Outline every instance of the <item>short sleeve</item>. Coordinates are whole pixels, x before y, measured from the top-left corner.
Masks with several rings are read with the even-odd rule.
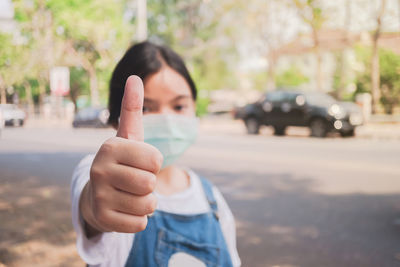
[[[231,258],[233,266],[237,267],[241,265],[241,261],[238,254],[236,243],[236,230],[235,221],[232,213],[227,203],[223,197],[220,191],[214,186],[213,191],[215,198],[217,202],[219,215],[222,231],[226,241]]]

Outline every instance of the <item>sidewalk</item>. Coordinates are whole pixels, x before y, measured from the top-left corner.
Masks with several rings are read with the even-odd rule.
[[[356,138],[374,139],[393,140],[400,140],[400,121],[386,121],[375,119],[374,120],[361,126],[356,129]],[[239,120],[234,120],[226,115],[209,115],[201,119],[201,130],[210,134],[233,134],[235,135],[246,134],[246,130],[243,121]],[[286,134],[289,136],[305,137],[309,136],[309,129],[305,127],[288,127]],[[272,135],[273,131],[272,127],[262,127],[261,132],[262,135]]]
[[[31,128],[42,128],[46,129],[50,128],[71,128],[72,126],[72,121],[63,119],[45,119],[38,117],[28,117],[30,118],[26,119],[24,127]]]
[[[246,131],[244,124],[241,120],[234,120],[228,115],[209,115],[200,119],[200,130],[208,134],[245,135]],[[360,126],[356,129],[356,138],[392,140],[400,140],[400,121],[391,121],[379,120],[375,118],[370,122],[364,125]],[[30,128],[42,128],[46,129],[51,128],[70,129],[72,126],[72,122],[65,120],[46,120],[38,118],[31,118],[26,121],[25,127]],[[309,136],[309,129],[304,127],[289,127],[287,130],[287,136],[305,137]],[[264,127],[260,130],[262,135],[273,135],[272,127]]]

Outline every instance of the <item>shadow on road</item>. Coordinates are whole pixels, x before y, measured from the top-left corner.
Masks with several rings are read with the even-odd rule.
[[[399,258],[400,246],[400,227],[393,224],[394,220],[400,216],[400,195],[378,195],[356,194],[324,195],[313,191],[313,180],[307,178],[299,179],[293,179],[290,174],[271,174],[214,172],[200,169],[197,172],[209,178],[219,187],[229,203],[237,221],[238,239],[238,248],[244,266],[325,266],[352,266],[400,266]]]
[[[84,266],[77,254],[75,247],[75,235],[72,227],[70,211],[69,184],[73,168],[85,154],[78,153],[24,153],[8,154],[1,153],[0,158],[0,168],[1,172],[0,187],[0,262],[8,266]]]
[[[295,179],[288,173],[220,172],[207,169],[197,169],[199,173],[211,179],[221,189],[233,211],[237,221],[238,235],[238,248],[244,266],[322,266],[326,267],[333,266],[397,266],[400,249],[400,228],[391,223],[400,215],[400,195],[378,195],[356,194],[326,195],[314,191],[315,184],[311,178]],[[8,266],[84,266],[75,250],[75,235],[72,228],[70,214],[69,185],[72,171],[85,153],[0,153],[0,262]]]

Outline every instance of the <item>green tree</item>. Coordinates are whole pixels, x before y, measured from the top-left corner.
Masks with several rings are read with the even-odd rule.
[[[39,82],[41,104],[49,82],[49,71],[51,67],[58,65],[64,65],[72,67],[82,67],[87,73],[88,82],[83,86],[89,86],[92,105],[96,105],[100,102],[99,95],[104,97],[111,71],[118,57],[126,48],[132,35],[132,26],[123,17],[125,2],[121,1],[92,0],[86,1],[68,0],[64,1],[48,0],[34,0],[30,1],[16,0],[14,4],[16,13],[15,17],[19,24],[22,34],[28,42],[30,68],[26,70],[25,76],[35,77]]]
[[[48,0],[47,5],[54,15],[54,21],[53,30],[57,32],[57,36],[65,43],[65,53],[59,62],[72,66],[80,66],[87,72],[89,79],[89,85],[92,105],[98,105],[100,102],[99,96],[106,90],[109,76],[115,64],[116,56],[126,49],[131,39],[133,28],[128,21],[123,20],[125,1],[91,0],[84,1],[74,0],[63,1],[53,0]]]
[[[322,9],[320,0],[293,0],[294,3],[298,10],[300,16],[305,24],[309,26],[311,30],[313,38],[314,45],[313,46],[317,61],[316,70],[316,79],[317,89],[320,90],[323,88],[322,65],[322,59],[320,43],[319,38],[319,32],[327,18]]]
[[[232,63],[234,56],[233,43],[226,41],[226,35],[224,32],[226,24],[220,23],[219,18],[223,15],[226,10],[216,3],[212,1],[192,0],[168,0],[162,1],[148,0],[148,13],[149,39],[161,43],[169,45],[184,57],[190,71],[197,86],[199,94],[198,105],[198,111],[199,115],[203,114],[207,109],[208,101],[208,91],[225,88],[233,88],[238,85],[233,75],[235,64]]]
[[[376,28],[373,34],[372,42],[373,42],[372,46],[371,69],[371,77],[372,89],[371,87],[372,93],[372,113],[376,113],[378,109],[378,104],[380,97],[380,84],[381,86],[380,79],[380,60],[378,42],[381,34],[382,28],[382,22],[385,11],[386,4],[386,0],[380,0],[380,8],[376,18]]]
[[[383,49],[379,49],[379,59],[380,71],[379,75],[380,83],[380,103],[383,105],[385,113],[391,114],[396,106],[400,105],[400,55],[396,54],[392,51]],[[364,69],[357,76],[356,84],[357,86],[356,94],[364,92],[372,93],[371,70],[371,65],[372,49],[369,47],[356,47],[356,52],[358,60],[363,63]]]
[[[16,44],[12,35],[2,33],[0,36],[0,85],[1,103],[6,103],[6,89],[17,85],[23,83],[24,79],[24,75],[23,75],[27,65],[26,61],[27,57],[27,50],[23,44]]]
[[[381,49],[379,52],[380,78],[381,84],[381,95],[380,100],[384,108],[385,113],[389,114],[393,113],[394,108],[400,104],[400,55],[396,54],[391,51]]]
[[[8,85],[13,83],[15,78],[10,77],[8,74],[13,65],[14,65],[12,61],[16,56],[16,52],[13,45],[11,41],[12,40],[12,36],[5,34],[0,34],[0,52],[1,50],[0,57],[0,93],[1,99],[0,103],[5,105],[6,101],[6,90]]]

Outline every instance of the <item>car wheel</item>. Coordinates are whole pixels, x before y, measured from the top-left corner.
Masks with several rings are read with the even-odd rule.
[[[274,128],[274,135],[278,136],[282,136],[285,135],[286,126],[273,126]]]
[[[259,134],[260,125],[256,118],[252,117],[245,119],[245,122],[248,134]]]
[[[21,126],[21,128],[24,124],[24,120],[20,119],[22,120],[19,120],[19,126]]]
[[[311,136],[316,137],[322,138],[327,136],[328,131],[328,127],[326,121],[322,119],[318,118],[315,119],[310,122]]]
[[[354,137],[355,135],[355,129],[351,129],[353,130],[345,131],[341,131],[340,133],[342,137]]]

